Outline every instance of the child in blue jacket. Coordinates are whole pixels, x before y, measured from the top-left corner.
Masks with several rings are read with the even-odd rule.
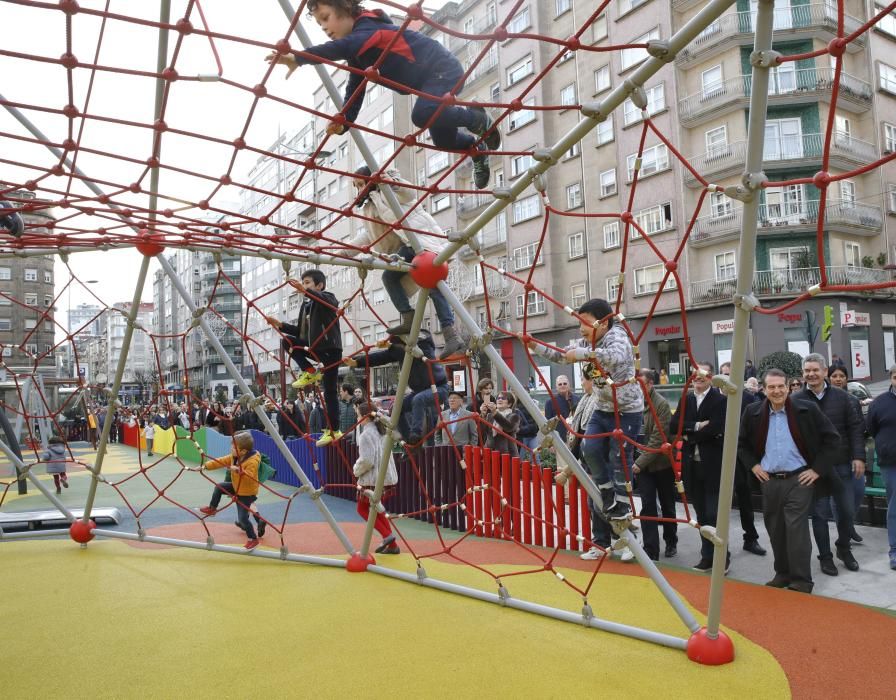
[[[375,65],[386,48],[389,54],[378,68],[381,77],[396,84],[385,85],[404,95],[413,90],[435,96],[461,91],[464,70],[454,55],[432,38],[411,30],[405,30],[396,38],[397,28],[383,10],[366,11],[358,0],[309,0],[306,7],[331,41],[305,49],[303,53],[333,61],[345,60],[350,67],[363,70]],[[467,151],[484,135],[484,142],[478,146],[479,151],[497,150],[501,143],[500,135],[485,110],[480,107],[445,106],[430,125],[430,120],[441,105],[439,101],[420,96],[417,100],[412,111],[412,122],[419,127],[428,126],[435,148],[442,150]],[[280,54],[275,52],[268,55],[266,60],[287,65],[287,79],[297,67],[315,62],[313,58],[298,53]],[[488,156],[482,154],[473,158],[474,182],[480,190],[488,185],[490,175]],[[365,90],[362,86],[360,93],[345,109],[346,122],[355,122],[362,105]],[[347,81],[344,100],[347,104],[365,78],[360,73],[351,72]],[[331,122],[326,129],[331,134],[343,134],[347,126]],[[457,131],[462,126],[475,136]]]

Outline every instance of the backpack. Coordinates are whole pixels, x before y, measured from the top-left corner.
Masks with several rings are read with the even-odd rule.
[[[261,457],[258,469],[258,480],[259,484],[263,483],[275,475],[276,471],[269,458],[266,454],[259,453]]]

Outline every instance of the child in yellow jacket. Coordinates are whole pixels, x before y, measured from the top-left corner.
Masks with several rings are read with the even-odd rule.
[[[254,439],[249,431],[241,431],[233,436],[232,454],[206,462],[203,468],[210,469],[228,468],[231,473],[231,481],[222,481],[216,485],[209,506],[200,508],[200,512],[209,516],[217,514],[222,495],[227,495],[237,502],[237,525],[245,531],[248,539],[245,545],[245,549],[253,549],[260,544],[259,538],[264,536],[267,523],[253,507],[259,490],[258,471],[262,456],[254,449]],[[248,517],[251,511],[258,526],[258,536]]]

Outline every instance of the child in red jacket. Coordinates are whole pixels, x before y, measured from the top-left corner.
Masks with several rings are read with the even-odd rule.
[[[266,61],[287,65],[287,79],[297,67],[315,62],[313,57],[317,56],[334,62],[343,60],[360,72],[351,72],[346,83],[344,112],[347,123],[355,122],[363,102],[364,92],[362,71],[376,65],[385,50],[388,56],[379,64],[379,75],[393,84],[383,84],[402,94],[408,94],[411,90],[440,97],[450,92],[457,93],[462,89],[463,67],[454,55],[434,39],[407,29],[396,37],[397,28],[383,10],[366,11],[358,0],[308,0],[307,9],[330,39],[327,43],[307,48],[302,52],[283,54],[275,52],[268,55]],[[433,145],[440,150],[467,151],[483,136],[485,141],[478,146],[478,151],[497,150],[501,144],[500,135],[483,107],[445,106],[430,124],[430,120],[442,104],[439,100],[419,96],[412,111],[412,121],[418,128],[428,126]],[[483,153],[473,158],[474,181],[478,190],[486,187],[490,178],[488,155]],[[347,126],[332,121],[327,128],[329,134],[343,134]],[[465,127],[471,134],[458,131],[459,127]],[[359,93],[348,103],[359,87]]]

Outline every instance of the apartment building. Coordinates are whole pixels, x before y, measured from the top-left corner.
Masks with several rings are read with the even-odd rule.
[[[137,310],[136,325],[130,343],[125,350],[124,343],[128,317],[132,306],[131,301],[123,301],[114,304],[105,314],[104,333],[90,339],[88,345],[90,366],[97,362],[96,384],[111,386],[114,381],[120,358],[126,349],[127,355],[118,396],[124,404],[141,403],[153,400],[160,387],[156,351],[151,335],[154,323],[154,304],[141,301]]]
[[[762,168],[770,183],[812,177],[822,169],[828,123],[833,125],[827,169],[834,177],[874,161],[896,148],[896,128],[893,124],[896,89],[896,21],[892,14],[874,29],[846,45],[839,82],[835,81],[835,61],[827,55],[786,62],[771,71]],[[753,289],[764,306],[775,306],[820,282],[816,240],[819,219],[824,217],[823,248],[829,282],[836,284],[883,282],[892,279],[886,263],[894,261],[894,166],[890,164],[867,173],[836,181],[828,188],[823,210],[820,190],[812,184],[770,185],[761,192]],[[680,149],[710,183],[736,185],[744,172],[756,3],[739,0],[676,58]],[[786,348],[804,354],[814,350],[848,359],[854,378],[881,378],[892,363],[895,316],[892,289],[863,294],[847,293],[823,294],[779,315],[754,314],[747,355],[756,358]],[[720,363],[730,356],[732,335],[730,299],[734,288],[743,206],[719,192],[705,198],[687,248],[690,274],[688,332],[698,356]],[[825,48],[837,33],[837,9],[832,3],[798,3],[775,2],[773,49],[784,55],[803,55]],[[684,346],[684,327],[675,315],[652,318],[645,334],[651,365],[678,362]],[[845,4],[844,30],[848,35],[884,7],[880,3],[852,1]],[[693,0],[672,0],[675,29],[684,25],[705,3]],[[695,209],[702,187],[693,175],[685,171],[683,198],[687,211]],[[828,347],[816,336],[828,305],[836,321]]]

